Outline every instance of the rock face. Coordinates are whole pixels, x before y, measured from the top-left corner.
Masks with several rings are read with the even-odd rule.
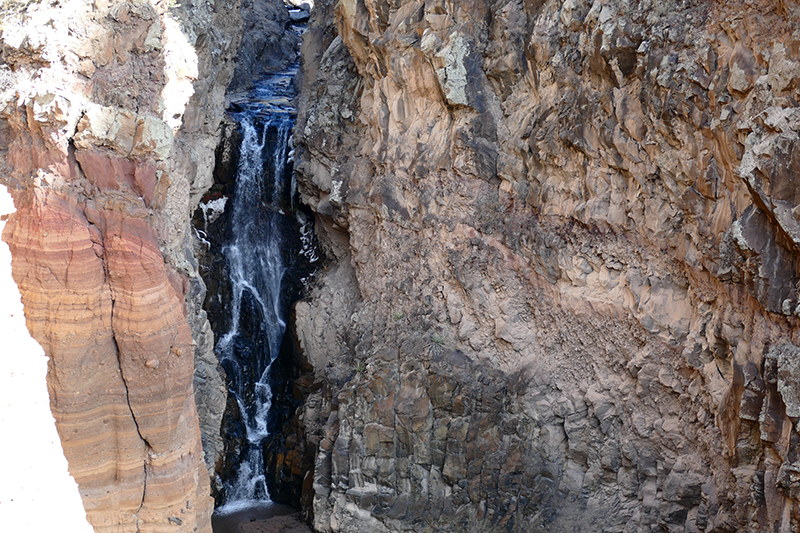
[[[48,383],[52,409],[70,471],[78,484],[88,520],[97,531],[209,531],[212,502],[201,440],[201,425],[207,460],[212,467],[222,448],[218,431],[226,394],[213,357],[213,337],[201,306],[204,290],[191,254],[192,235],[188,214],[212,181],[214,150],[225,88],[231,77],[237,45],[238,4],[184,2],[180,8],[138,0],[95,4],[76,0],[57,4],[4,5],[0,39],[2,86],[0,137],[3,182],[10,188],[17,210],[8,220],[2,236],[11,249],[13,274],[22,295],[28,329],[49,356]]]
[[[318,2],[304,43],[305,85],[296,133],[298,178],[304,200],[313,207],[331,265],[311,297],[297,306],[297,335],[318,380],[301,414],[309,447],[319,449],[314,472],[314,525],[320,531],[791,531],[800,527],[798,401],[798,211],[797,183],[800,81],[799,12],[792,2],[555,1],[343,0]]]
[[[276,72],[287,67],[289,63],[296,61],[300,35],[291,28],[292,20],[284,2],[275,0],[243,0],[241,7],[242,18],[244,22],[242,30],[244,37],[235,61],[236,69],[229,88],[229,92],[239,92],[251,89],[255,81],[270,73]]]
[[[10,251],[4,242],[0,242],[0,291],[4,296],[0,305],[0,329],[3,333],[4,353],[12,355],[0,358],[0,424],[6,437],[0,441],[0,456],[14,459],[5,462],[3,481],[0,491],[0,521],[8,531],[68,531],[76,533],[90,533],[94,530],[88,524],[76,482],[69,474],[67,463],[51,410],[46,378],[48,360],[43,350],[31,336],[26,326],[24,312],[18,288],[12,276]],[[13,201],[5,186],[0,186],[0,227],[4,227],[6,216],[14,211]],[[50,513],[41,513],[43,507],[48,509]],[[24,439],[14,437],[24,435]]]

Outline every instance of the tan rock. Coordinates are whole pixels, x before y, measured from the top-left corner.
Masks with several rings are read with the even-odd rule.
[[[198,163],[212,159],[224,90],[234,68],[228,60],[236,53],[237,4],[231,13],[211,16],[212,6],[196,6],[190,10],[142,2],[95,3],[71,0],[55,6],[31,5],[25,10],[7,9],[0,13],[4,62],[15,72],[11,87],[3,86],[0,123],[0,179],[12,190],[18,210],[7,223],[3,236],[12,250],[14,274],[21,291],[28,328],[50,357],[48,380],[52,408],[72,476],[76,479],[89,522],[99,531],[210,531],[211,500],[193,387],[195,343],[203,379],[202,391],[219,393],[221,379],[209,358],[213,348],[207,319],[188,289],[202,284],[187,257],[191,183],[206,184],[205,168],[198,172]],[[217,397],[203,408],[203,430],[211,434],[208,460],[212,466],[220,452],[213,435],[218,434],[221,408]],[[160,117],[167,99],[191,116],[190,127],[175,130]],[[177,98],[162,91],[170,74],[190,84]],[[186,36],[208,35],[199,57]],[[179,51],[164,30],[174,28],[185,47]],[[164,221],[166,230],[157,234],[155,226]],[[211,64],[211,56],[222,58],[222,65]],[[204,82],[192,85],[202,73]]]
[[[72,474],[78,482],[90,522],[100,531],[126,524],[133,530],[152,521],[158,522],[165,513],[187,512],[187,495],[198,507],[186,517],[187,527],[207,527],[208,512],[201,518],[195,513],[208,504],[196,417],[191,389],[192,359],[173,362],[148,376],[137,365],[138,354],[169,353],[169,343],[182,342],[187,347],[192,343],[179,300],[166,279],[165,267],[152,235],[130,232],[137,222],[109,213],[103,213],[102,236],[105,247],[105,264],[94,252],[86,218],[75,201],[52,193],[35,192],[29,206],[23,205],[10,220],[4,237],[12,249],[14,272],[23,296],[29,329],[51,358],[51,402]],[[148,238],[152,255],[138,255],[147,245],[142,236]],[[175,388],[163,388],[164,379],[175,384]],[[171,318],[156,315],[165,311]]]
[[[792,530],[800,517],[792,443],[800,438],[793,425],[795,377],[790,355],[779,367],[776,348],[796,341],[798,200],[792,182],[798,131],[795,118],[798,11],[766,0],[690,7],[671,3],[556,2],[408,2],[396,7],[380,1],[339,3],[328,54],[307,58],[305,98],[314,99],[298,115],[298,178],[304,199],[317,210],[322,235],[346,235],[349,252],[339,253],[309,301],[301,303],[298,330],[309,360],[328,369],[364,363],[343,382],[326,376],[336,412],[318,434],[330,444],[320,448],[315,469],[315,527],[321,531],[347,530],[484,531],[627,530],[631,531]],[[358,87],[360,98],[326,92],[332,73],[357,73],[356,83],[337,77],[335,85]],[[341,280],[342,261],[353,267],[355,284]],[[397,388],[393,397],[376,394],[387,382]],[[341,119],[342,105],[357,117],[355,123]],[[341,180],[339,203],[330,200],[334,184]],[[318,14],[334,9],[332,2],[318,2]],[[333,317],[330,329],[313,316]]]

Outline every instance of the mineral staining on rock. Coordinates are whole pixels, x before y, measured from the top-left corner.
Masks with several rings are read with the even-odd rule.
[[[71,474],[76,479],[89,522],[98,531],[209,531],[212,505],[193,385],[197,381],[206,434],[206,456],[212,466],[221,447],[212,436],[219,431],[221,408],[205,409],[225,392],[210,354],[210,328],[196,296],[203,289],[192,259],[188,234],[190,209],[208,185],[223,91],[231,76],[238,11],[204,5],[168,10],[166,3],[129,1],[95,4],[75,0],[58,4],[4,5],[0,38],[3,79],[0,124],[2,179],[13,195],[17,211],[9,217],[3,235],[11,250],[14,278],[20,289],[28,328],[49,357],[48,380],[51,407]]]
[[[5,243],[0,243],[0,285],[3,298],[0,302],[0,325],[6,357],[0,358],[0,421],[5,437],[0,442],[0,454],[9,459],[4,464],[3,482],[0,486],[0,521],[5,529],[15,531],[57,530],[84,533],[91,532],[78,491],[78,486],[68,472],[68,467],[50,408],[46,382],[47,358],[26,327],[20,294],[11,272],[11,255]],[[5,186],[0,186],[0,229],[6,225],[4,218],[14,211],[13,201]],[[41,513],[43,506],[47,507],[48,513]]]
[[[442,87],[448,103],[452,105],[468,105],[467,91],[468,75],[464,62],[469,52],[468,43],[461,34],[455,33],[450,38],[451,42],[436,54],[436,57],[441,58],[445,65],[437,70],[437,76]]]
[[[545,1],[486,2],[348,0],[317,3],[305,44],[306,85],[297,128],[297,170],[304,200],[316,209],[331,267],[310,299],[296,306],[298,336],[323,390],[311,394],[302,413],[309,446],[319,448],[314,475],[314,521],[320,531],[478,530],[557,531],[788,531],[798,527],[796,399],[795,354],[798,343],[798,203],[795,180],[800,63],[796,45],[800,13],[789,3]]]

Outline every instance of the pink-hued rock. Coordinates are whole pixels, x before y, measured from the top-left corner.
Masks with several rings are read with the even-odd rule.
[[[207,188],[225,88],[231,77],[241,21],[236,1],[225,14],[208,5],[185,7],[129,1],[104,3],[70,0],[57,5],[32,4],[22,11],[6,5],[0,14],[0,52],[0,181],[8,186],[18,210],[8,219],[3,235],[11,250],[14,279],[20,290],[28,328],[49,359],[47,383],[52,411],[71,474],[77,481],[87,519],[97,532],[210,532],[212,508],[208,469],[220,454],[219,428],[225,394],[213,354],[213,335],[196,296],[190,299],[190,287],[203,290],[191,257],[190,220],[193,198]],[[192,386],[196,367],[203,377],[199,392]],[[199,401],[207,403],[199,420],[195,392]],[[201,441],[207,442],[206,464]],[[184,115],[192,126],[181,127]]]
[[[10,251],[5,243],[0,242],[0,291],[4,295],[0,302],[0,330],[3,336],[4,357],[0,358],[0,426],[8,437],[0,440],[0,455],[14,459],[4,462],[3,482],[0,486],[0,523],[9,531],[55,530],[85,533],[92,531],[86,516],[75,480],[69,475],[68,466],[50,407],[46,378],[48,360],[42,348],[31,336],[25,324],[25,317],[19,291],[12,275]],[[0,227],[6,226],[5,217],[14,211],[13,201],[5,186],[0,186]],[[41,512],[43,506],[47,506],[48,513]]]
[[[188,527],[208,527],[208,480],[202,460],[196,411],[192,392],[193,354],[191,335],[184,313],[183,296],[172,287],[153,232],[146,222],[112,210],[94,211],[105,252],[102,260],[96,255],[89,228],[91,224],[75,199],[40,190],[17,200],[18,208],[8,221],[4,236],[12,251],[14,275],[21,290],[29,330],[49,355],[51,404],[72,474],[78,482],[90,522],[100,531],[126,524],[131,529],[172,516],[182,516]]]

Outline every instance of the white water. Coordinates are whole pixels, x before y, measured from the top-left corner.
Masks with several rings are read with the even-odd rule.
[[[281,295],[286,268],[281,256],[283,241],[280,217],[284,214],[281,207],[290,205],[291,184],[285,183],[289,140],[294,118],[291,106],[291,71],[265,80],[254,93],[254,102],[245,106],[237,115],[243,136],[235,191],[232,197],[232,242],[223,248],[232,287],[231,328],[218,342],[216,351],[228,375],[229,388],[236,398],[246,429],[248,446],[243,450],[236,478],[224,481],[225,504],[216,510],[217,514],[225,514],[270,501],[265,478],[262,444],[269,434],[268,417],[272,402],[272,393],[269,383],[270,366],[278,356],[286,328],[286,313]]]

